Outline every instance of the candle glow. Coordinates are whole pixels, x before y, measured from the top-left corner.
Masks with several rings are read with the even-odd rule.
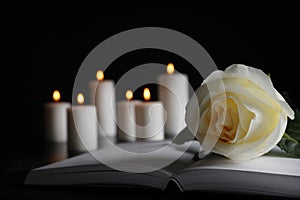
[[[78,105],[79,104],[83,104],[84,102],[84,97],[82,93],[78,93],[77,98]]]
[[[144,99],[148,101],[148,99],[149,101],[151,97],[150,93],[150,90],[147,88],[145,88],[143,93]]]
[[[56,89],[53,93],[53,100],[55,101],[59,101],[61,97],[60,94],[61,93],[57,90]]]
[[[104,79],[104,74],[102,70],[98,70],[96,74],[96,77],[98,81],[100,81]]]
[[[131,100],[133,97],[133,92],[130,90],[129,89],[126,93],[126,98],[127,100]]]
[[[170,62],[167,66],[167,73],[169,74],[173,74],[174,72],[174,65],[171,63]]]

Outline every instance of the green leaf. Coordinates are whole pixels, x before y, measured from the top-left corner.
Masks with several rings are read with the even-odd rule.
[[[282,137],[282,138],[278,144],[277,144],[279,147],[290,155],[296,157],[300,158],[300,143],[297,141],[288,139],[284,137]]]
[[[285,131],[288,133],[289,137],[290,137],[299,142],[300,142],[300,131],[298,130],[293,130],[289,129]]]
[[[292,156],[300,158],[300,111],[297,109],[295,109],[295,119],[293,120],[289,120],[287,125],[286,132],[283,136],[280,141],[277,145],[278,146],[283,150]]]
[[[295,111],[295,116],[294,120],[289,120],[286,128],[285,133],[278,144],[276,145],[279,146],[279,147],[290,155],[300,158],[300,110],[296,108],[294,111]],[[282,92],[282,95],[287,102],[287,103],[293,107],[294,107],[293,104],[291,97],[290,99],[290,95],[287,91],[283,91],[285,92]]]

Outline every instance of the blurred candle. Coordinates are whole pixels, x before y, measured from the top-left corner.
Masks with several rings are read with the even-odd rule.
[[[118,133],[118,141],[123,142],[131,142],[135,141],[136,137],[136,125],[135,118],[136,120],[135,113],[135,105],[141,103],[141,101],[139,100],[132,100],[133,96],[133,92],[129,89],[126,93],[126,100],[122,100],[117,103],[117,113]]]
[[[165,131],[167,137],[173,137],[177,134],[186,126],[185,119],[185,108],[187,103],[189,99],[188,76],[185,74],[179,73],[175,73],[174,65],[170,62],[167,66],[167,74],[163,74],[158,77],[158,99],[162,102],[165,109],[167,113],[167,117],[165,125]]]
[[[44,104],[44,119],[45,137],[46,141],[50,142],[61,143],[67,142],[67,109],[72,105],[68,102],[61,102],[60,99],[61,99],[60,92],[56,89],[53,93],[53,102],[48,102]]]
[[[158,101],[150,101],[151,96],[149,88],[145,88],[143,93],[145,101],[137,104],[136,103],[135,107],[137,130],[136,134],[137,136],[137,141],[144,141],[163,140],[165,139],[164,128],[165,117],[162,102]]]
[[[99,82],[104,80],[104,74],[102,70],[98,70],[96,73],[96,80],[94,80],[90,81],[90,102],[91,104],[95,104],[96,94],[96,90]]]
[[[96,112],[94,105],[84,105],[84,96],[80,92],[77,97],[77,101],[78,105],[74,105],[68,109],[68,152],[77,153],[84,152],[97,149],[98,145],[97,123]]]
[[[105,136],[113,138],[116,138],[117,133],[116,118],[116,99],[114,89],[114,81],[112,80],[104,79],[104,75],[103,71],[99,70],[98,70],[96,74],[96,80],[91,81],[89,87],[90,85],[91,104],[95,105],[96,107],[97,116],[99,127],[99,135],[102,136],[106,135]]]

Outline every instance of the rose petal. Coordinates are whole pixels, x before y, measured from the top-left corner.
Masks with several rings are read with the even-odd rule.
[[[233,64],[228,67],[225,70],[226,77],[231,76],[244,78],[250,80],[258,85],[262,88],[273,97],[273,98],[278,100],[278,101],[281,105],[289,118],[294,119],[294,112],[284,99],[274,87],[272,82],[269,76],[265,74],[262,70],[252,67],[241,64]]]
[[[248,66],[241,64],[233,64],[231,65],[224,70],[226,71],[217,70],[213,72],[204,80],[202,84],[206,84],[207,83],[215,80],[219,80],[227,78],[242,78],[250,81],[254,83],[260,87],[268,93],[272,98],[276,99],[283,109],[289,118],[294,119],[294,112],[284,99],[274,87],[272,82],[269,76],[266,75],[262,70],[249,66]]]
[[[285,128],[287,124],[287,118],[282,116],[281,115],[280,120],[280,121],[274,130],[269,135],[265,140],[260,140],[256,142],[252,143],[246,143],[233,146],[224,150],[225,145],[221,146],[220,144],[215,150],[214,148],[214,152],[225,156],[233,160],[238,161],[246,161],[263,155],[268,152],[275,147],[280,140],[283,135]]]
[[[206,154],[213,148],[213,152],[226,156],[231,159],[236,160],[248,160],[264,154],[273,148],[279,141],[284,133],[287,123],[287,117],[294,119],[294,112],[285,100],[273,86],[271,79],[261,70],[244,65],[235,64],[228,67],[225,71],[217,70],[210,74],[202,83],[188,103],[186,109],[186,121],[188,128],[192,130],[196,137],[201,143]],[[230,110],[233,108],[238,111],[238,115]],[[236,107],[232,107],[231,101],[235,102]],[[223,141],[218,139],[221,132]],[[232,130],[236,131],[234,134]]]

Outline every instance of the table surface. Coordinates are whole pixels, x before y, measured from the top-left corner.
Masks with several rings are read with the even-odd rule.
[[[1,186],[0,191],[0,199],[80,199],[118,199],[122,198],[129,199],[169,199],[167,198],[177,199],[200,198],[204,196],[215,199],[233,198],[240,199],[281,199],[279,198],[264,196],[257,196],[241,194],[224,193],[206,192],[202,191],[194,192],[181,192],[175,187],[171,187],[164,191],[153,189],[120,188],[106,187],[46,187],[42,186],[38,187],[26,186],[23,184],[27,174],[31,169],[71,157],[67,153],[65,144],[57,144],[55,145],[51,145],[51,148],[46,148],[33,155],[20,156],[10,155],[8,154],[1,159],[1,169],[0,182]]]

